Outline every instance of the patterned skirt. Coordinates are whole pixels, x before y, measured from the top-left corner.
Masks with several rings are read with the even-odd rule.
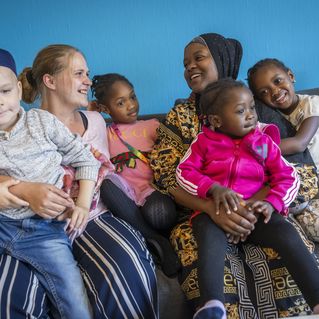
[[[251,319],[255,318],[263,319],[293,316],[311,314],[311,310],[304,298],[302,294],[284,265],[280,257],[273,249],[263,248],[249,244],[240,244],[236,245],[230,244],[229,243],[225,259],[224,282],[225,305],[228,319]],[[197,245],[192,233],[192,230],[188,220],[176,226],[171,235],[171,241],[182,262],[183,268],[179,278],[182,289],[194,310],[199,306],[199,300],[200,294],[197,275]],[[314,253],[314,244],[306,239],[304,232],[294,219],[289,218],[289,222],[293,223],[308,248],[310,252]]]

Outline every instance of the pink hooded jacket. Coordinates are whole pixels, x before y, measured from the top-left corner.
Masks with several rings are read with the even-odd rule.
[[[273,139],[270,136],[262,132],[260,128],[255,129],[241,139],[233,139],[226,135],[213,131],[207,127],[203,127],[203,130],[195,139],[177,168],[177,180],[181,187],[191,194],[196,195],[202,198],[206,198],[208,191],[214,183],[218,183],[223,186],[229,188],[238,193],[243,195],[244,199],[248,199],[260,190],[267,181],[270,187],[269,192],[264,200],[269,202],[276,210],[284,215],[287,213],[287,208],[294,199],[299,189],[299,181],[297,173],[293,167],[282,157],[279,147],[273,140],[274,139],[277,143],[280,139],[278,130],[274,125],[270,125],[266,130],[274,135]]]

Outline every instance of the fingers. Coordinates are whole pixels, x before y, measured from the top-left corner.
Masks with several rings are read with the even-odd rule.
[[[84,226],[85,226],[88,216],[88,212],[82,209],[83,208],[76,207],[73,211],[70,222],[69,227],[69,231],[71,231],[75,229],[78,229]]]
[[[264,223],[268,223],[271,217],[271,216],[272,215],[267,212],[264,213],[265,218]]]
[[[2,185],[8,188],[15,185],[19,184],[20,182],[19,180],[13,179],[12,178],[7,180],[3,182],[2,181]]]
[[[58,199],[56,201],[56,202],[62,205],[70,205],[71,201],[73,204],[73,202],[68,194],[62,190],[58,188],[53,185],[51,185],[50,190],[54,195],[54,198]]]
[[[63,221],[70,217],[71,216],[69,211],[67,210],[65,210],[62,214],[58,215],[56,219],[59,221]]]
[[[9,202],[10,207],[14,208],[18,208],[26,206],[26,207],[29,206],[29,203],[10,193],[9,193],[7,197],[7,198]]]

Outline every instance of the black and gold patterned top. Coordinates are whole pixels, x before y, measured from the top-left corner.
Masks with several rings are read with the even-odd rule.
[[[154,186],[160,191],[167,194],[170,187],[174,189],[177,187],[176,175],[176,169],[180,161],[183,157],[195,137],[196,137],[200,130],[200,122],[196,108],[194,95],[192,95],[184,102],[173,107],[168,113],[164,122],[158,127],[158,137],[156,142],[150,155],[150,165],[154,173]]]

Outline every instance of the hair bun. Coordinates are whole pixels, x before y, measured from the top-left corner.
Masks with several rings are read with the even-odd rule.
[[[26,76],[27,80],[32,87],[35,87],[36,86],[36,82],[33,76],[33,73],[31,68],[29,68],[31,69],[26,72]]]

